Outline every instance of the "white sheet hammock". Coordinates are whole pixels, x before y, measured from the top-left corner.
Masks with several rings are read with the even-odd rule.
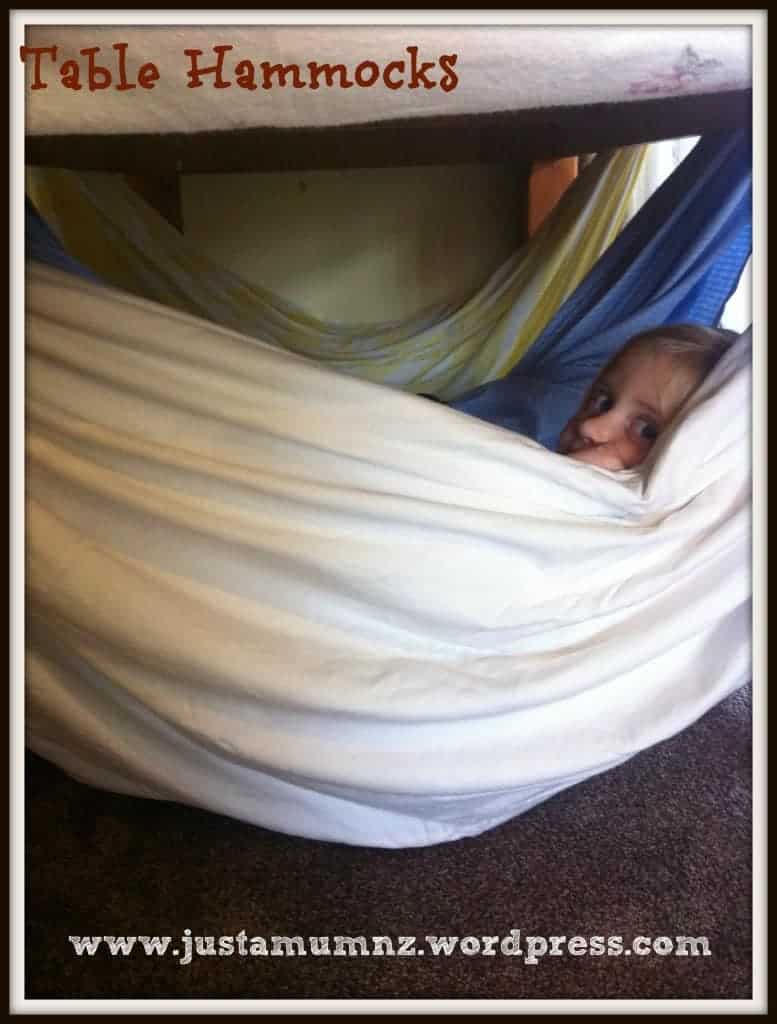
[[[678,426],[661,438],[644,471],[614,474],[571,461],[516,435],[411,395],[346,376],[203,321],[33,264],[28,273],[27,445],[28,737],[30,747],[84,781],[117,791],[189,803],[284,832],[379,847],[423,845],[478,833],[680,731],[749,677],[750,347],[744,339],[711,374]]]

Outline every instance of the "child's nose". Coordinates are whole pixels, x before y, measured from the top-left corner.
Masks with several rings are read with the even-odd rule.
[[[603,444],[611,441],[618,431],[618,418],[612,410],[608,412],[589,417],[580,424],[580,432],[589,441],[596,444]]]

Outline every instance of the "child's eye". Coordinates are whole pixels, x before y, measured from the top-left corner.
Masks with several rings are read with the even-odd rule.
[[[656,440],[659,435],[659,429],[657,424],[651,420],[641,418],[635,421],[634,429],[639,438],[643,441],[651,443]]]
[[[613,400],[609,393],[605,391],[597,391],[592,396],[589,403],[589,408],[591,412],[597,415],[603,414],[608,411],[613,407]]]

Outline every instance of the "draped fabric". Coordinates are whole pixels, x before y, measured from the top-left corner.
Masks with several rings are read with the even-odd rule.
[[[29,266],[27,291],[27,664],[29,745],[79,778],[119,791],[186,802],[290,833],[375,846],[417,846],[477,833],[683,729],[749,676],[750,362],[747,338],[735,345],[698,391],[684,417],[662,436],[642,470],[615,474],[576,462],[450,408],[349,376],[199,319],[49,268]]]
[[[30,199],[25,197],[25,258],[48,265],[97,283],[101,283],[99,277],[67,253],[59,240],[43,220]]]
[[[751,144],[745,132],[732,135],[704,137],[636,215],[571,296],[567,298],[513,371],[452,401],[455,408],[520,433],[527,434],[555,449],[559,434],[601,366],[636,332],[662,324],[690,322],[716,326],[751,251]]]
[[[640,146],[601,155],[573,184],[537,235],[502,265],[474,295],[422,313],[409,323],[345,324],[320,321],[273,294],[217,266],[188,242],[118,176],[40,169],[29,171],[27,189],[46,220],[56,229],[69,254],[111,284],[287,349],[351,375],[413,391],[427,391],[447,399],[510,370],[622,229],[647,147]]]

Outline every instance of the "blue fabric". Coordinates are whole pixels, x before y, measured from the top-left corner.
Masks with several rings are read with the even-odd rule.
[[[30,199],[25,197],[25,236],[26,258],[72,273],[96,283],[102,283],[91,271],[68,255],[55,235],[43,220]]]
[[[513,371],[501,379],[487,383],[449,403],[454,408],[531,437],[550,448],[557,448],[559,434],[581,401],[599,370],[630,337],[648,328],[673,323],[694,323],[717,327],[726,302],[735,289],[751,249],[751,143],[744,130],[733,135],[704,137],[641,209],[559,310]]]

